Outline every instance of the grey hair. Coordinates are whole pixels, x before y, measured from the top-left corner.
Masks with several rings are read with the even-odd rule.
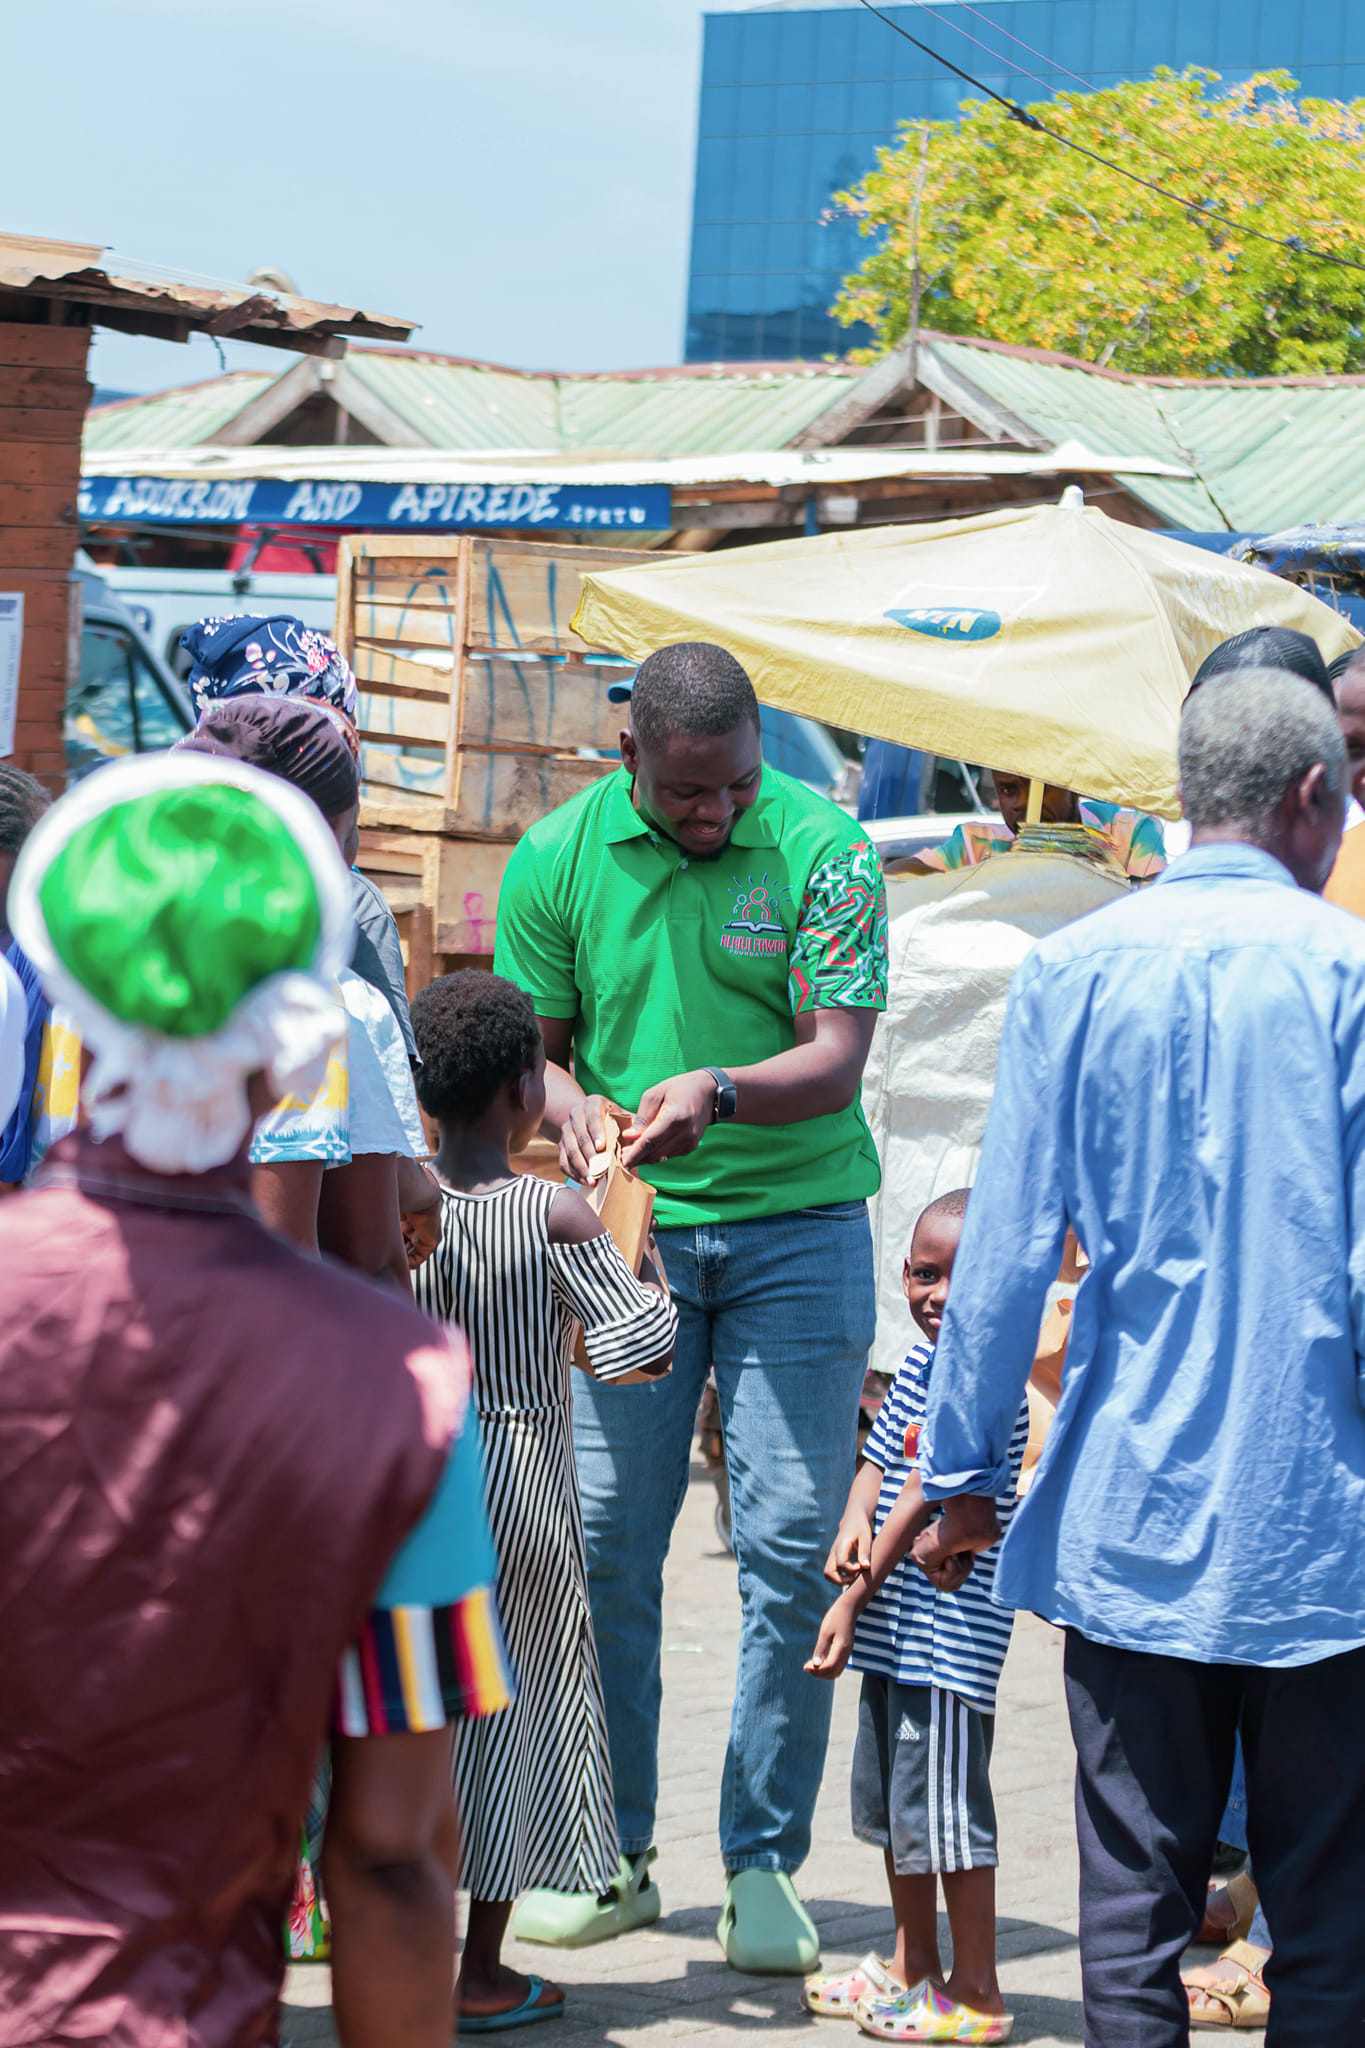
[[[1333,706],[1315,685],[1281,669],[1244,669],[1213,678],[1187,699],[1181,718],[1179,746],[1181,793],[1185,816],[1193,826],[1262,825],[1276,809],[1286,790],[1318,764],[1324,767],[1327,794],[1336,798],[1344,788],[1346,769],[1345,748]]]

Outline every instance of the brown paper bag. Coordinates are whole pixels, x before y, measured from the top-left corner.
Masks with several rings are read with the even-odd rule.
[[[620,1162],[621,1133],[634,1120],[628,1112],[611,1107],[606,1124],[606,1146],[593,1162],[593,1176],[582,1191],[590,1206],[596,1211],[633,1274],[639,1276],[650,1241],[654,1204],[654,1190]],[[576,1338],[572,1361],[579,1369],[592,1373],[581,1328]],[[663,1280],[662,1263],[656,1260],[656,1267]]]

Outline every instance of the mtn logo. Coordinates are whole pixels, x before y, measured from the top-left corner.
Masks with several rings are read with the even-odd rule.
[[[957,607],[896,609],[887,611],[884,616],[911,631],[930,637],[953,641],[979,641],[995,636],[1000,630],[1002,621],[998,612]]]

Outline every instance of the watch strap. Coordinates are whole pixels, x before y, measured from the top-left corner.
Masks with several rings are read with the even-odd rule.
[[[735,1116],[737,1109],[737,1087],[726,1070],[716,1066],[708,1066],[705,1070],[711,1075],[716,1085],[716,1095],[712,1122],[728,1120]]]

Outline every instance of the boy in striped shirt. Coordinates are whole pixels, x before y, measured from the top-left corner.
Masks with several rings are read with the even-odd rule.
[[[813,2012],[857,2018],[864,2031],[894,2041],[1005,2041],[1010,2033],[995,1967],[994,1871],[997,1860],[995,1817],[988,1775],[998,1679],[1011,1633],[1012,1615],[991,1600],[998,1548],[961,1561],[952,1590],[941,1590],[916,1568],[908,1552],[933,1511],[922,1495],[916,1458],[937,1341],[968,1198],[965,1188],[936,1198],[919,1216],[902,1280],[912,1316],[928,1341],[912,1348],[888,1392],[862,1456],[824,1575],[843,1589],[825,1617],[807,1671],[833,1679],[850,1663],[863,1674],[852,1778],[853,1832],[884,1851],[896,1929],[896,1948],[889,1966],[870,1955],[850,1974],[808,1979],[804,2001]],[[996,1503],[1003,1534],[1011,1515],[1029,1426],[1025,1404],[1010,1443],[1011,1491]],[[937,1886],[941,1882],[952,1934],[953,1970],[945,1982],[937,1941]]]

